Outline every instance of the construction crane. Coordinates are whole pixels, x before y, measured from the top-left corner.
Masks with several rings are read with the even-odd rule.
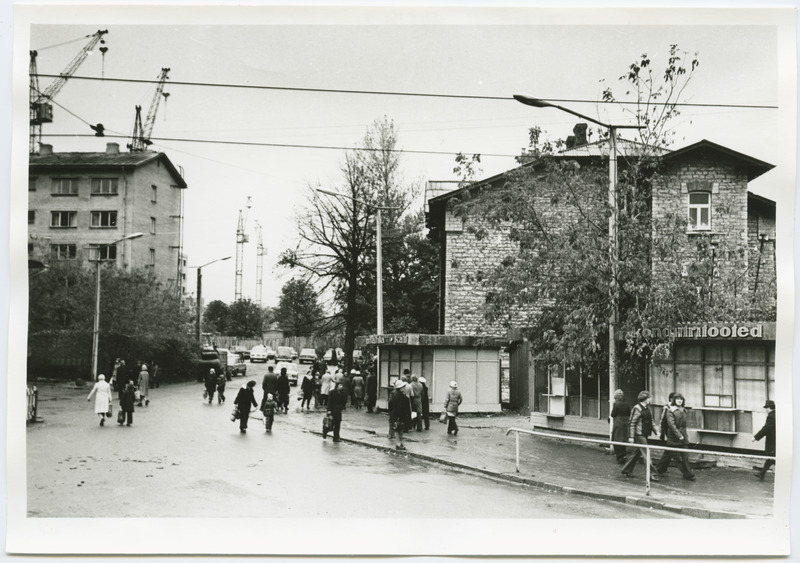
[[[53,106],[48,102],[53,100],[67,81],[77,70],[97,44],[101,44],[100,50],[104,58],[107,49],[103,36],[107,34],[109,30],[100,30],[89,36],[90,40],[44,91],[39,90],[37,62],[38,51],[34,50],[30,51],[29,75],[30,79],[30,123],[29,152],[32,154],[36,152],[41,142],[41,128],[43,123],[51,123],[53,119]]]
[[[245,231],[249,211],[252,206],[252,198],[248,195],[246,206],[244,210],[240,209],[236,234],[236,261],[235,284],[235,301],[239,302],[242,298],[242,274],[244,250],[244,244],[249,242],[249,238]]]
[[[257,245],[256,279],[256,304],[261,306],[262,296],[263,263],[264,250],[262,234],[262,225],[256,221]]]
[[[168,94],[163,93],[164,86],[171,68],[162,68],[158,80],[157,86],[146,118],[143,125],[141,115],[141,106],[135,106],[135,116],[133,132],[131,137],[131,141],[126,147],[132,152],[140,152],[145,151],[152,142],[150,141],[159,104],[162,96],[167,100]]]

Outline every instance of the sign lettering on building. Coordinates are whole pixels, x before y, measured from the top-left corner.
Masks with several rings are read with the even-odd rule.
[[[728,339],[759,339],[763,338],[763,324],[755,324],[711,325],[705,324],[701,325],[658,328],[652,329],[646,328],[636,332],[645,337],[670,338],[677,339],[715,339],[719,338]]]

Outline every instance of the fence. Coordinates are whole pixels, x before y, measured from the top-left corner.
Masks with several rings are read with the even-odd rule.
[[[26,419],[26,423],[37,422],[38,404],[38,390],[36,386],[27,386],[27,400]]]
[[[564,435],[514,428],[509,428],[504,435],[515,432],[515,450],[516,472],[520,472],[519,456],[520,450],[519,433],[579,442],[621,446],[628,448],[638,448],[645,449],[645,463],[646,467],[645,476],[645,487],[646,495],[650,495],[651,450],[656,449],[664,451],[672,451],[682,453],[696,453],[724,457],[732,457],[763,460],[775,460],[774,456],[747,454],[742,454],[705,450],[679,448],[639,444],[633,444],[629,442],[619,442],[590,438]]]

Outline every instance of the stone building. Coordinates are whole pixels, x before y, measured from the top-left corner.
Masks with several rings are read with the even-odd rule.
[[[173,288],[181,294],[185,291],[186,257],[183,253],[183,196],[187,185],[181,173],[164,153],[148,151],[120,153],[118,143],[108,143],[105,152],[54,152],[51,145],[42,145],[39,154],[31,154],[29,164],[28,252],[30,261],[47,265],[53,261],[72,260],[88,263],[94,261],[99,249],[99,260],[125,270],[148,268],[167,288]],[[126,236],[140,231],[145,236],[105,246]]]
[[[535,170],[538,162],[530,160],[516,169],[432,198],[428,202],[427,227],[440,247],[440,329],[441,334],[506,336],[511,357],[511,404],[530,411],[533,426],[600,435],[608,435],[609,387],[607,366],[577,367],[547,365],[531,356],[529,343],[522,337],[528,320],[540,305],[531,303],[528,310],[515,307],[494,323],[485,319],[485,301],[492,290],[487,276],[506,256],[519,252],[519,245],[508,236],[514,225],[493,226],[481,212],[456,217],[449,204],[463,197],[491,197],[491,188],[503,185],[520,170]],[[678,263],[666,263],[651,255],[651,275],[655,284],[667,276],[684,275],[700,245],[712,252],[714,269],[710,276],[729,275],[739,281],[736,291],[745,297],[761,292],[774,304],[776,298],[775,231],[775,202],[748,192],[748,183],[772,169],[772,165],[705,140],[677,150],[660,154],[663,167],[651,182],[650,207],[654,238],[660,235],[661,221],[671,215],[684,217],[685,232],[676,238]],[[692,409],[690,424],[694,440],[715,446],[748,448],[752,433],[763,421],[762,405],[767,398],[774,398],[774,368],[775,316],[754,322],[722,322],[713,318],[692,326],[652,327],[667,332],[673,342],[668,356],[644,367],[636,379],[618,383],[632,403],[641,389],[650,389],[657,417],[669,391],[682,391]],[[574,211],[556,187],[540,179],[531,205],[544,221],[568,224]],[[589,164],[605,165],[609,154],[606,142],[586,143],[583,129],[579,127],[559,157],[587,168]],[[617,147],[621,156],[635,158],[642,147],[622,141]]]

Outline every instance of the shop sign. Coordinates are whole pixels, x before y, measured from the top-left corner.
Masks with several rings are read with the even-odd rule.
[[[715,339],[719,338],[728,339],[759,339],[763,338],[763,324],[753,324],[749,325],[745,324],[721,325],[716,324],[712,325],[705,324],[703,325],[672,327],[651,329],[647,328],[636,331],[644,337],[668,338],[677,339]]]
[[[369,335],[364,337],[366,345],[419,345],[419,334],[383,334],[379,335]]]

